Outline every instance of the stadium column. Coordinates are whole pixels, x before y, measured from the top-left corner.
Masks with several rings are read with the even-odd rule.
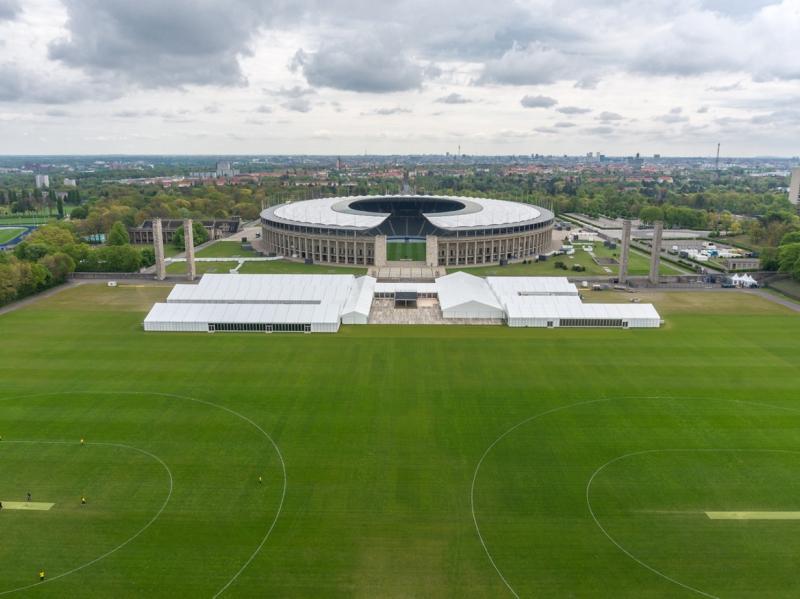
[[[384,235],[379,235],[375,237],[374,264],[377,267],[384,267],[387,263],[387,237]]]
[[[194,252],[193,233],[193,223],[192,219],[186,219],[184,222],[184,232],[185,248],[187,271],[187,279],[192,282],[196,277],[196,272]]]
[[[166,269],[164,252],[163,235],[162,225],[160,217],[153,220],[153,233],[156,273],[156,278],[159,280],[164,280],[166,276]]]
[[[659,283],[659,272],[663,223],[662,221],[655,221],[654,226],[653,239],[651,249],[651,257],[649,279],[650,283],[656,285]]]
[[[426,235],[426,265],[430,267],[434,267],[438,266],[438,237],[434,235]]]
[[[628,219],[624,219],[621,236],[621,245],[619,271],[618,280],[619,284],[626,284],[628,277],[628,267],[631,233],[631,221]]]

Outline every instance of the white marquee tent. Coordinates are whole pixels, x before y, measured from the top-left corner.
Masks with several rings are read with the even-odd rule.
[[[503,309],[485,279],[461,272],[456,272],[436,279],[439,301],[444,318],[492,319],[503,319],[505,315]]]

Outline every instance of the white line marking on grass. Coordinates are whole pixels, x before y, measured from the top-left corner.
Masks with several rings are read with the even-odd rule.
[[[595,470],[587,482],[585,493],[587,507],[592,518],[599,529],[617,548],[634,561],[646,569],[668,581],[688,590],[711,599],[720,599],[716,596],[681,582],[671,577],[641,560],[634,555],[613,538],[601,524],[592,507],[590,497],[591,486],[596,476],[609,466],[619,461],[632,457],[649,454],[660,453],[702,453],[717,452],[777,453],[799,455],[800,451],[772,449],[747,449],[725,448],[698,448],[694,449],[656,449],[633,452],[619,456],[607,462]]]
[[[270,525],[258,545],[236,573],[211,598],[215,599],[221,595],[232,585],[255,558],[265,544],[272,532],[282,512],[288,485],[288,480],[285,462],[281,452],[277,444],[267,432],[250,418],[228,407],[205,400],[183,395],[169,393],[142,391],[110,391],[106,392],[96,391],[66,391],[62,392],[46,392],[9,397],[0,399],[2,401],[40,397],[46,397],[66,395],[91,395],[102,396],[125,395],[145,395],[190,401],[216,408],[229,413],[250,424],[268,440],[274,449],[280,461],[283,479],[282,491],[277,511]]]
[[[480,542],[492,566],[504,584],[515,598],[520,599],[518,594],[500,570],[492,556],[483,537],[479,527],[475,511],[475,487],[478,474],[482,464],[487,456],[496,445],[505,437],[520,427],[540,417],[563,410],[574,407],[596,403],[609,401],[612,399],[598,399],[580,402],[554,408],[530,417],[520,422],[508,429],[493,441],[484,452],[480,458],[474,471],[470,492],[470,505],[473,522]]]
[[[0,591],[0,595],[10,594],[52,582],[77,572],[95,564],[118,551],[136,539],[150,527],[162,514],[170,500],[173,490],[173,475],[166,463],[156,455],[140,448],[120,443],[94,442],[87,442],[84,446],[101,446],[121,448],[139,452],[157,461],[165,470],[169,479],[169,486],[168,493],[158,512],[140,529],[133,535],[117,546],[96,558],[77,567],[44,580],[8,590]],[[75,441],[18,440],[8,440],[1,443],[69,445],[75,445]]]
[[[708,519],[717,520],[800,520],[800,511],[714,511],[705,512]]]
[[[48,511],[56,504],[45,502],[10,501],[4,500],[0,500],[3,510],[39,511]]]
[[[688,396],[677,397],[673,396],[620,396],[578,402],[554,408],[531,416],[519,422],[505,431],[491,443],[481,456],[474,471],[470,491],[470,506],[473,523],[481,545],[492,567],[513,596],[519,599],[519,595],[499,568],[491,554],[481,532],[477,519],[475,509],[475,487],[479,471],[485,459],[495,446],[508,435],[525,424],[547,415],[571,408],[599,403],[622,400],[657,400],[684,401],[688,400],[729,402],[758,407],[774,408],[800,414],[800,410],[793,408],[742,400]],[[611,539],[613,543],[627,555],[648,569],[670,580],[652,568],[640,562]],[[696,591],[701,594],[716,599],[714,595],[709,595],[701,591]],[[680,585],[691,590],[696,590],[681,583],[675,582]],[[786,450],[785,453],[800,453]],[[766,451],[783,451],[781,450],[762,450]],[[597,521],[592,512],[593,520]],[[607,533],[600,527],[607,537]]]

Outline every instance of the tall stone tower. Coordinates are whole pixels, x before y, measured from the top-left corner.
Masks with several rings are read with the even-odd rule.
[[[800,213],[800,167],[794,167],[791,172],[791,176],[789,192],[789,201],[794,205],[796,210]]]
[[[621,237],[621,244],[619,270],[618,281],[621,286],[627,284],[628,274],[628,268],[631,234],[631,221],[628,219],[623,220],[623,225]]]
[[[649,278],[650,283],[656,285],[659,283],[659,274],[661,247],[662,239],[663,225],[663,221],[656,221],[654,224],[653,241],[652,239],[651,256]]]
[[[196,277],[196,270],[194,253],[193,232],[193,223],[192,219],[184,219],[184,230],[185,250],[187,270],[187,279],[192,282]]]
[[[156,272],[156,280],[164,280],[166,276],[166,270],[164,250],[162,224],[160,218],[155,218],[153,222],[153,233],[155,260]]]

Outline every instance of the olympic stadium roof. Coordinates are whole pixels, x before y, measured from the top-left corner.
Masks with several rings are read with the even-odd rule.
[[[549,210],[528,204],[503,200],[454,196],[416,195],[384,195],[380,196],[357,196],[314,199],[287,203],[268,208],[261,213],[262,219],[294,225],[317,227],[335,227],[353,230],[368,230],[379,226],[392,214],[365,211],[352,205],[365,201],[395,200],[402,201],[430,202],[444,201],[460,204],[460,208],[444,212],[434,212],[422,210],[422,216],[439,229],[452,231],[520,225],[553,219],[553,214]]]

